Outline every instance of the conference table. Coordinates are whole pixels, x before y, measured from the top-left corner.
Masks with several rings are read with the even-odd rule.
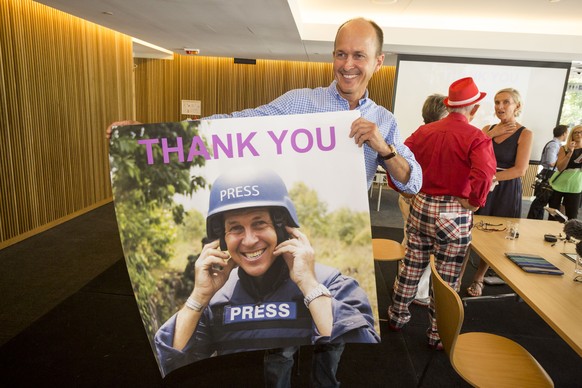
[[[563,224],[553,221],[508,218],[484,216],[475,216],[471,248],[475,252],[493,268],[496,273],[538,314],[582,357],[582,282],[574,281],[574,271],[575,263],[561,253],[575,254],[574,243],[559,240],[555,244],[544,240],[544,234],[563,235]],[[505,252],[532,254],[541,256],[565,272],[562,276],[530,273],[524,271],[505,256]],[[507,232],[498,230],[507,226],[507,221],[516,221],[519,225],[519,237],[513,240],[505,238]]]

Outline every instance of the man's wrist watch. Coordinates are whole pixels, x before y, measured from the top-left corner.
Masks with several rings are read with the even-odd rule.
[[[314,300],[322,296],[330,297],[332,296],[330,292],[324,285],[321,283],[305,296],[304,301],[305,306],[308,308],[310,303]]]
[[[398,155],[396,148],[395,149],[394,145],[389,144],[388,146],[390,150],[390,153],[385,156],[382,156],[383,161],[384,160],[388,160]]]

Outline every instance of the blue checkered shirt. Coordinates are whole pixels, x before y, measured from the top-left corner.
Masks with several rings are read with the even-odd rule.
[[[297,89],[289,91],[271,102],[253,109],[247,109],[229,114],[219,114],[211,116],[204,119],[213,119],[237,117],[248,117],[282,115],[317,113],[349,110],[349,102],[341,96],[337,89],[335,80],[327,88],[323,87],[312,89]],[[402,143],[395,119],[391,112],[368,98],[368,91],[359,102],[357,109],[361,112],[361,116],[377,125],[387,144],[393,144],[401,156],[405,158],[410,166],[411,172],[409,181],[405,184],[392,179],[397,189],[406,193],[416,194],[422,186],[422,170],[411,151]],[[378,166],[386,167],[383,159],[369,146],[364,143],[364,153],[368,188],[370,187]]]

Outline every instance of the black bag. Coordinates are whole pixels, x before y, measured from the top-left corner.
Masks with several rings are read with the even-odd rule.
[[[536,179],[532,185],[532,187],[534,190],[534,196],[544,202],[544,206],[546,205],[554,190],[551,186],[549,181],[553,177],[556,167],[552,169],[545,169],[541,171],[537,176],[536,174]],[[554,182],[557,180],[564,170],[558,174],[554,180]]]
[[[549,178],[543,179],[536,177],[536,180],[533,185],[534,190],[534,194],[539,203],[543,203],[543,206],[547,205],[553,192],[553,190],[549,182]]]
[[[556,167],[555,165],[552,169],[547,169],[545,168],[536,175],[536,179],[532,185],[532,187],[534,190],[534,196],[539,197],[548,198],[548,202],[553,190],[549,184],[549,180],[552,176],[555,171]],[[549,141],[544,147],[542,151],[542,161],[548,145],[553,141]],[[547,200],[543,205],[547,204]],[[546,193],[549,191],[549,194]]]

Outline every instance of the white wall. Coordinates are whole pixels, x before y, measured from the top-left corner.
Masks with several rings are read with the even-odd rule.
[[[472,124],[479,128],[499,122],[494,113],[494,95],[498,90],[509,87],[517,89],[522,97],[522,112],[517,121],[534,132],[534,139],[531,160],[539,161],[543,147],[552,137],[552,130],[557,125],[571,63],[487,60],[483,59],[416,56],[401,56],[398,61],[397,68],[394,110],[402,138],[405,139],[422,124],[421,111],[424,100],[430,94],[439,93],[447,96],[449,85],[456,80],[465,77],[472,77],[480,90],[488,94],[480,103],[481,106]]]

